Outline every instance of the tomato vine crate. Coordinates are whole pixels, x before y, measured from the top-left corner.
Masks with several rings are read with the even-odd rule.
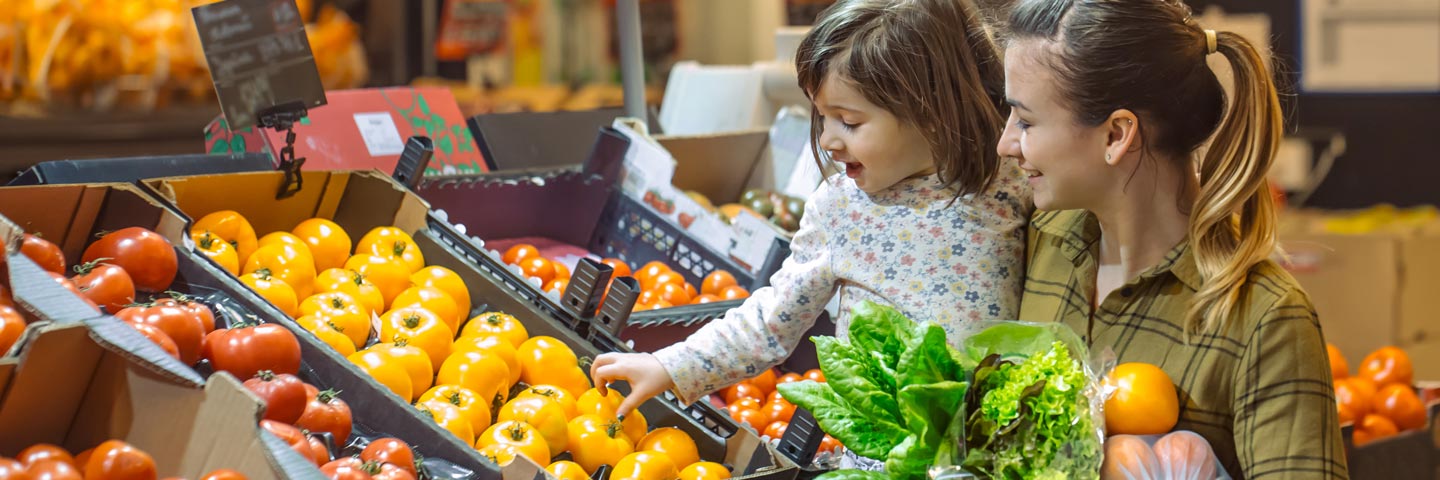
[[[481,360],[456,347],[469,331],[485,329],[512,318],[528,340],[516,350],[543,343],[547,352],[567,351],[579,357],[592,357],[603,351],[574,330],[564,312],[529,295],[514,280],[496,276],[477,266],[476,247],[441,219],[428,213],[426,202],[379,172],[341,172],[304,172],[304,188],[293,197],[276,201],[273,188],[281,179],[275,172],[155,179],[145,182],[158,196],[199,223],[212,212],[230,210],[249,220],[256,233],[287,231],[308,219],[325,219],[348,234],[362,252],[366,234],[382,230],[405,240],[385,245],[381,253],[396,255],[388,262],[414,263],[412,272],[445,276],[445,283],[434,283],[450,300],[466,296],[468,305],[450,304],[445,314],[422,314],[403,308],[386,311],[379,332],[393,331],[396,311],[406,312],[407,335],[438,368],[438,375],[388,375],[381,367],[365,364],[363,354],[381,343],[380,335],[373,331],[362,342],[323,342],[318,327],[305,328],[278,306],[283,297],[263,297],[240,284],[215,261],[205,260],[206,268],[225,280],[235,295],[271,320],[292,328],[306,343],[306,358],[323,356],[344,363],[340,350],[359,347],[360,353],[349,355],[348,371],[356,387],[376,392],[365,401],[391,409],[409,411],[408,416],[395,411],[396,418],[418,416],[411,404],[428,385],[415,388],[417,382],[446,383],[447,365]],[[673,426],[688,434],[696,443],[701,458],[730,464],[739,476],[784,480],[795,477],[797,470],[764,441],[706,404],[683,409],[672,400],[656,399],[639,408],[650,426]],[[501,401],[509,394],[522,395],[526,385],[563,382],[575,397],[589,389],[588,379],[575,358],[562,360],[559,367],[548,369],[519,364],[524,370],[510,370],[504,362],[483,371],[522,373],[521,380],[494,378],[480,383],[458,380],[479,390],[495,392]],[[445,430],[431,422],[436,433],[430,444],[444,444],[458,456],[471,442],[483,446],[480,433],[437,415]],[[355,267],[366,275],[360,283],[388,284],[384,267]],[[504,469],[505,477],[524,476],[523,466]],[[420,281],[403,273],[399,280],[406,285]],[[444,331],[439,344],[432,343],[433,331]],[[401,296],[383,300],[392,308]],[[441,324],[453,316],[456,329]],[[468,455],[479,460],[479,453],[469,448]],[[421,398],[420,407],[432,406]]]
[[[77,453],[112,439],[121,440],[149,454],[160,477],[198,478],[217,469],[234,469],[250,479],[321,479],[319,471],[278,439],[262,433],[257,421],[264,406],[231,375],[213,375],[207,383],[191,373],[178,371],[140,359],[132,353],[138,342],[150,342],[128,327],[110,318],[98,318],[82,322],[44,324],[18,357],[0,359],[0,370],[14,370],[0,405],[0,455],[15,457],[23,449],[38,443],[50,443]]]

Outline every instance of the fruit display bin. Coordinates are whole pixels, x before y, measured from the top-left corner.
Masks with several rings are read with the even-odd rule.
[[[188,219],[228,208],[252,219],[257,232],[283,231],[305,219],[315,217],[333,220],[355,238],[377,226],[395,226],[409,233],[430,265],[445,267],[457,273],[470,291],[474,307],[470,314],[497,311],[516,316],[532,336],[546,335],[560,340],[581,356],[592,357],[606,351],[624,351],[613,345],[603,349],[577,331],[577,321],[553,302],[526,295],[516,279],[499,277],[477,266],[475,246],[441,219],[428,214],[425,202],[401,185],[377,172],[303,172],[305,189],[293,197],[275,201],[274,190],[282,175],[274,171],[225,175],[155,179],[143,182],[160,201]],[[677,426],[695,439],[702,458],[732,465],[738,477],[787,480],[799,474],[795,464],[754,433],[739,427],[732,419],[708,405],[680,406],[672,396],[648,401],[639,408],[652,426]],[[306,343],[305,359],[334,366],[337,387],[364,390],[377,411],[388,411],[408,424],[419,415],[408,401],[385,389],[276,308],[209,259],[190,254],[216,281],[216,285],[251,310],[261,313],[265,321],[285,325]],[[470,468],[483,478],[490,478],[494,467],[482,460],[476,451],[430,422],[423,426],[429,432],[432,453]],[[193,248],[193,241],[185,239],[186,248]],[[407,410],[409,415],[399,414],[396,409]]]
[[[1403,432],[1396,435],[1376,440],[1361,446],[1355,446],[1353,439],[1353,425],[1345,425],[1342,429],[1350,478],[1362,479],[1377,478],[1404,480],[1412,479],[1416,480],[1440,478],[1440,417],[1440,402],[1432,402],[1427,407],[1428,420],[1425,428]]]

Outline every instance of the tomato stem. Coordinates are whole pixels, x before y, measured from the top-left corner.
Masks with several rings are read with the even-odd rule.
[[[341,309],[345,308],[344,302],[337,296],[331,298],[331,306],[336,309]]]
[[[273,381],[276,376],[274,372],[270,370],[261,370],[256,373],[255,377],[259,378],[263,381]]]
[[[323,403],[327,404],[338,398],[340,391],[331,389],[326,390],[322,391],[317,394],[317,400]]]
[[[268,268],[260,268],[252,273],[262,280],[268,281],[272,280],[272,271]]]
[[[523,441],[526,437],[526,432],[522,426],[524,424],[516,422],[504,431],[513,441]]]
[[[336,325],[333,321],[326,321],[327,325],[331,327],[332,329],[342,333],[345,331],[344,327]]]
[[[412,329],[418,327],[420,323],[421,317],[417,314],[413,314],[404,318],[403,322],[406,327]]]
[[[396,241],[393,246],[393,252],[394,256],[398,257],[402,256],[407,248],[406,242],[402,241]]]
[[[617,435],[623,428],[619,421],[612,421],[606,425],[606,433],[608,437],[613,438],[618,438]]]
[[[394,346],[399,347],[404,347],[408,345],[409,339],[405,337],[398,335],[394,337],[393,342]]]

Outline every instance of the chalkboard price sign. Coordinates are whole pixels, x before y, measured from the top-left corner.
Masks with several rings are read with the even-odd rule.
[[[305,31],[303,22],[294,0],[227,0],[222,2],[193,8],[192,12],[222,110],[231,129],[238,129],[255,125],[260,111],[273,110],[275,106],[300,104],[310,109],[326,104],[325,93]]]

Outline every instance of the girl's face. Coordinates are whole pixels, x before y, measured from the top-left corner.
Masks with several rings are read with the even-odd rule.
[[[874,193],[884,190],[905,179],[935,173],[933,157],[927,140],[915,126],[900,121],[896,116],[867,100],[851,83],[832,71],[828,74],[814,98],[814,104],[823,118],[823,130],[819,138],[819,147],[829,152],[831,159],[837,163],[862,191]]]
[[[1108,194],[1122,190],[1124,185],[1116,183],[1115,171],[1105,159],[1110,137],[1105,125],[1090,127],[1081,125],[1060,99],[1055,77],[1042,59],[1048,54],[1046,42],[1036,40],[1017,42],[1006,49],[1005,60],[1006,96],[1012,111],[996,150],[1001,155],[1015,158],[1029,177],[1036,207],[1042,210],[1094,209],[1104,203]]]

